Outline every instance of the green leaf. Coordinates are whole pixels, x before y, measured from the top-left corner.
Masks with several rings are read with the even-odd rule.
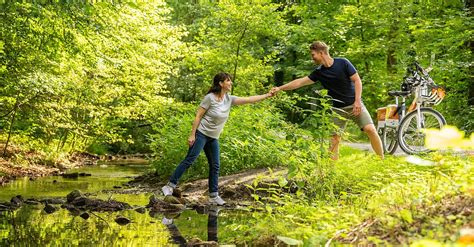
[[[413,221],[412,215],[410,211],[406,209],[404,209],[400,211],[400,215],[402,219],[409,223],[412,223]]]
[[[288,183],[288,181],[284,178],[283,177],[279,179],[278,183],[280,187],[283,187],[287,185]]]
[[[268,213],[272,213],[273,212],[273,208],[271,206],[267,205],[266,206],[265,208]]]
[[[278,239],[283,242],[289,245],[302,245],[303,243],[303,241],[294,239],[292,238],[281,236],[277,236],[277,240]]]
[[[261,198],[257,195],[255,194],[253,194],[251,195],[254,200],[257,201]]]

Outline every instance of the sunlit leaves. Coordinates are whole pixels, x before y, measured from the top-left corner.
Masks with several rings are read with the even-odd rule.
[[[411,212],[407,209],[402,209],[399,213],[402,219],[408,223],[412,223],[413,222],[413,218]]]
[[[469,139],[464,138],[464,132],[460,131],[454,126],[446,125],[440,130],[433,129],[429,129],[425,130],[426,137],[425,142],[427,147],[431,149],[447,149],[458,148],[470,150],[474,150],[474,135],[473,133]]]
[[[253,94],[267,90],[263,85],[273,73],[272,63],[280,51],[277,44],[283,39],[286,31],[283,18],[283,12],[277,10],[279,4],[274,4],[269,1],[220,1],[216,3],[207,3],[180,5],[176,3],[172,6],[178,11],[182,8],[191,9],[190,11],[201,12],[191,16],[182,18],[178,23],[186,23],[193,22],[188,27],[193,39],[184,51],[185,58],[180,65],[181,69],[180,75],[169,83],[172,94],[187,101],[196,100],[205,93],[209,86],[213,75],[219,71],[224,71],[234,75],[234,94],[239,95]],[[183,79],[188,84],[183,84]]]
[[[3,107],[0,111],[0,116],[11,110],[13,106],[8,100],[17,98],[19,102],[28,101],[18,107],[17,121],[22,123],[21,127],[14,123],[14,128],[47,142],[58,138],[76,145],[87,145],[87,139],[99,137],[100,142],[119,142],[128,138],[121,124],[127,121],[147,121],[155,104],[164,104],[170,101],[161,97],[166,91],[164,80],[177,71],[173,63],[182,56],[181,51],[183,44],[180,40],[184,33],[182,28],[169,24],[170,10],[164,1],[157,1],[132,4],[92,3],[58,3],[46,5],[13,2],[1,5],[4,9],[1,28],[4,35],[0,47],[1,71],[6,73],[0,91]],[[81,141],[75,143],[76,135]],[[27,130],[34,125],[34,131]]]

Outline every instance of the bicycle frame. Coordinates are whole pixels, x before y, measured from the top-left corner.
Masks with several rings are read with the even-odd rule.
[[[444,89],[437,86],[425,70],[415,62],[414,64],[415,70],[407,69],[409,75],[405,77],[402,86],[402,91],[389,91],[388,94],[395,97],[395,105],[390,105],[377,109],[377,127],[379,135],[381,135],[385,151],[393,154],[400,143],[404,141],[405,135],[404,131],[411,131],[407,138],[417,139],[424,135],[423,130],[425,127],[425,119],[427,116],[431,123],[436,123],[435,119],[441,125],[446,123],[443,116],[428,105],[432,104],[435,105],[440,103],[445,94]],[[407,109],[406,104],[406,98],[412,95],[415,97]],[[400,130],[400,126],[403,123],[406,116],[410,116],[406,123],[405,130]],[[415,153],[406,151],[408,144],[404,143],[405,147],[401,146],[403,150],[408,153]],[[406,129],[410,122],[416,126],[410,125],[409,129]],[[402,103],[398,100],[400,96]],[[416,123],[411,121],[416,119]]]

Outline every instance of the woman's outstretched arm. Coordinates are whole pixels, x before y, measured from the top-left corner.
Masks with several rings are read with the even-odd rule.
[[[266,94],[258,95],[246,97],[237,97],[234,101],[234,105],[241,105],[245,104],[254,103],[261,101],[269,97],[274,96],[270,93],[268,93]]]

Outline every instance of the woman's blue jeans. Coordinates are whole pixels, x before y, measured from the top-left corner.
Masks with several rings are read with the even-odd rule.
[[[218,139],[215,139],[207,136],[196,130],[196,138],[194,144],[188,150],[188,152],[185,158],[177,167],[171,177],[169,181],[171,186],[175,187],[178,183],[178,181],[187,169],[192,165],[203,149],[206,155],[208,161],[209,167],[209,192],[211,196],[217,196],[218,192],[218,180],[220,163],[219,152],[220,152]]]

